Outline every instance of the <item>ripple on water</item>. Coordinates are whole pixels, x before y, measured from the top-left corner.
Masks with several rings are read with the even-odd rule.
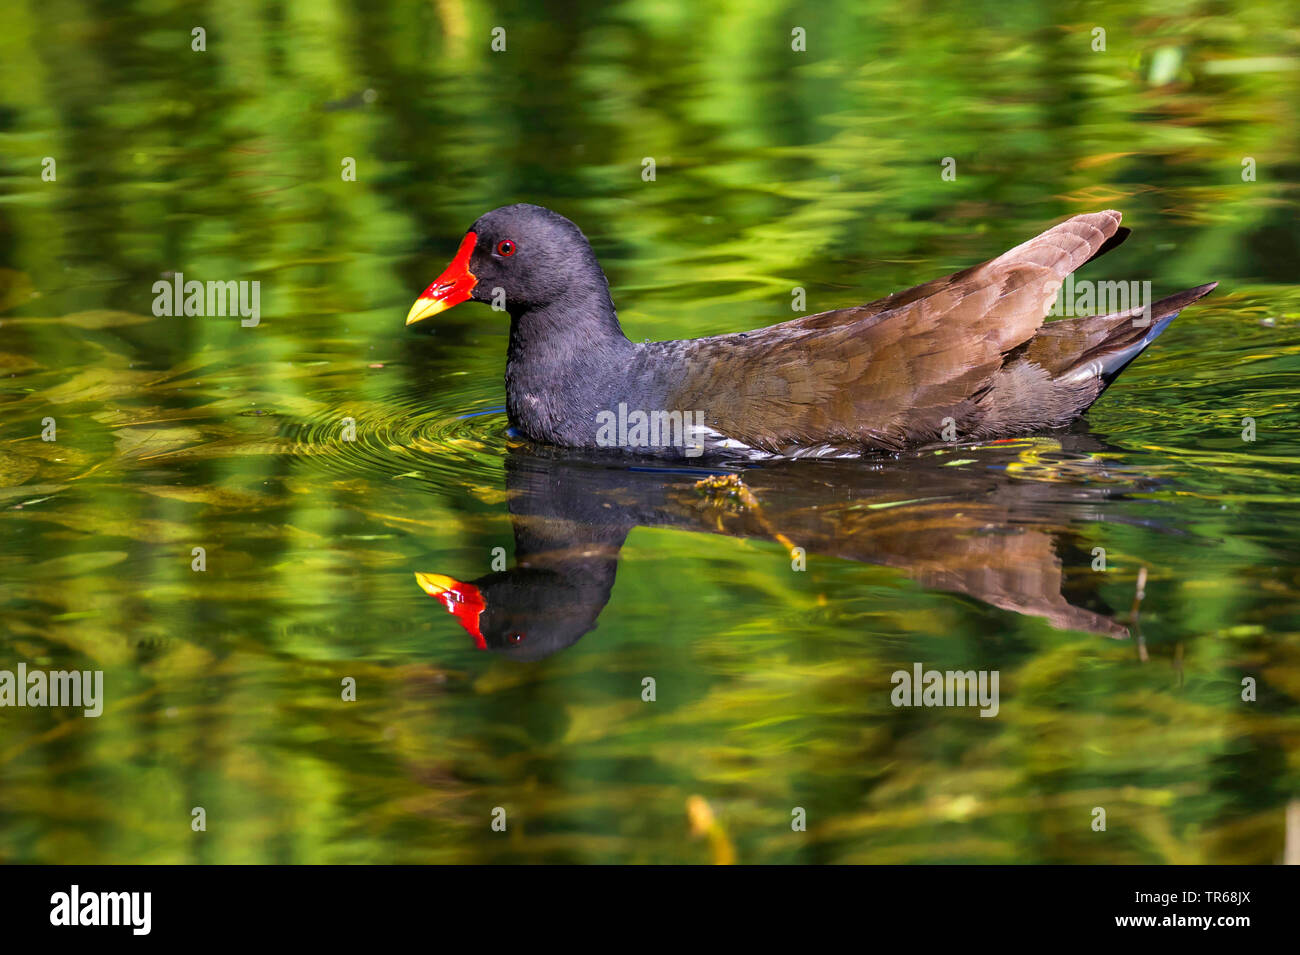
[[[351,477],[381,476],[411,478],[444,490],[482,484],[495,485],[500,482],[501,463],[506,450],[507,423],[503,406],[469,406],[455,409],[433,406],[428,396],[394,397],[359,414],[355,406],[331,408],[296,422],[285,433],[293,442],[293,453],[330,472]]]

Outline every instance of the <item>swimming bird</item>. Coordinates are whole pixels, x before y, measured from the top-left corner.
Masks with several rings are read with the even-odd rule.
[[[527,438],[545,444],[656,455],[728,454],[747,458],[850,457],[947,441],[985,440],[1056,429],[1079,417],[1184,308],[1217,287],[1212,282],[1127,311],[1044,322],[1067,276],[1128,238],[1119,212],[1111,210],[1074,216],[989,261],[872,302],[801,317],[757,330],[689,340],[633,342],[622,332],[605,274],[583,232],[569,219],[541,206],[515,203],[486,213],[467,231],[451,264],[419,297],[405,319],[409,326],[467,300],[496,304],[511,317],[505,380],[510,425]]]

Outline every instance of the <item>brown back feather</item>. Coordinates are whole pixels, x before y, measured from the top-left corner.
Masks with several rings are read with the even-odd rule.
[[[726,335],[683,343],[683,379],[674,396],[678,407],[701,410],[712,427],[751,446],[773,451],[821,443],[893,448],[939,435],[945,416],[961,421],[977,411],[976,399],[988,389],[1006,354],[1036,335],[1066,275],[1096,255],[1119,228],[1120,213],[1107,211],[1076,216],[987,262],[865,305],[807,316],[741,336]]]

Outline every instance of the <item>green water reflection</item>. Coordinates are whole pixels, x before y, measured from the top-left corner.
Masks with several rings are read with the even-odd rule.
[[[740,862],[1275,862],[1300,849],[1300,726],[1300,363],[1299,26],[1292,2],[1127,4],[675,3],[347,3],[115,4],[116,11],[58,0],[5,6],[0,19],[0,667],[102,668],[109,697],[99,720],[56,709],[0,708],[0,862],[711,861],[725,845]],[[1094,277],[1152,281],[1157,295],[1218,279],[1218,292],[1187,311],[1072,433],[853,465],[813,463],[745,472],[752,503],[694,487],[701,474],[632,471],[513,445],[502,412],[506,323],[483,307],[457,307],[419,334],[402,317],[480,212],[513,200],[551,205],[583,226],[606,268],[629,336],[664,339],[740,330],[790,318],[791,288],[806,288],[810,311],[862,302],[993,256],[1067,214],[1118,207],[1135,234]],[[571,610],[573,626],[533,663],[482,651],[413,581],[416,570],[481,580],[501,554],[552,573],[523,605]],[[1001,672],[1000,713],[892,707],[890,673],[914,664]],[[175,271],[196,279],[261,281],[261,320],[153,317],[153,283]],[[714,838],[692,835],[692,796],[711,807]],[[1137,623],[1129,619],[1140,568],[1149,575]],[[789,543],[807,549],[807,570],[792,571]],[[507,51],[490,52],[492,27],[506,27]],[[808,831],[790,831],[794,806],[807,809]],[[807,52],[789,49],[794,26],[807,30]]]

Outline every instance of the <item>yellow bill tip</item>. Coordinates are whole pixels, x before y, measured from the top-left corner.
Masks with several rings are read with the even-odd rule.
[[[460,582],[449,576],[419,572],[415,572],[415,578],[420,587],[428,594],[432,596],[437,596],[453,589],[460,585]]]
[[[445,301],[423,297],[416,300],[407,315],[405,324],[409,325],[426,319],[440,313],[449,307]]]

